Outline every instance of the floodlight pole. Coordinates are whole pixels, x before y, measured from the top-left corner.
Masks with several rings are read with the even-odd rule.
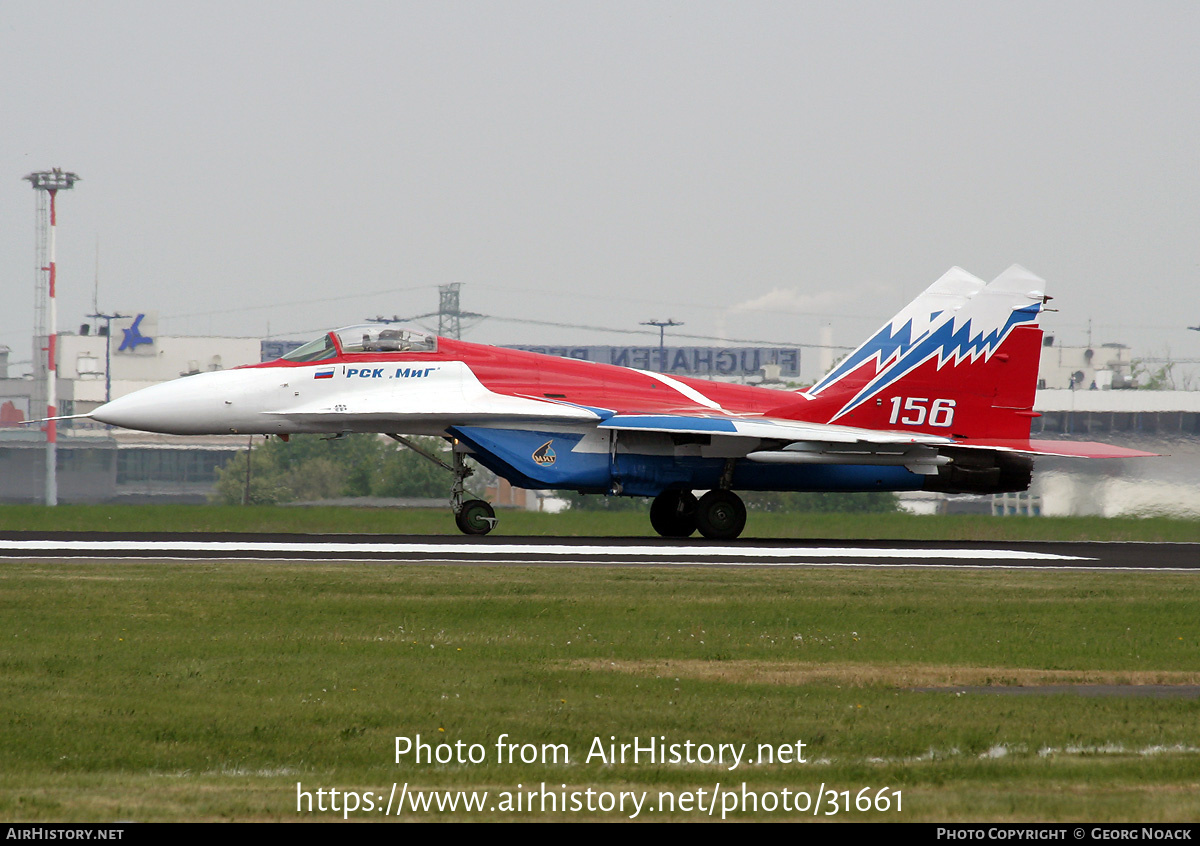
[[[665,321],[653,320],[641,322],[640,325],[655,326],[659,328],[660,332],[660,345],[659,372],[666,373],[668,369],[665,357],[665,328],[685,325],[681,322],[677,322],[671,319]]]
[[[117,313],[112,314],[94,313],[86,316],[96,319],[105,320],[106,358],[105,375],[106,387],[105,402],[111,402],[111,321],[115,319],[120,319],[130,316]]]
[[[48,272],[47,348],[47,419],[57,416],[56,367],[57,337],[56,320],[56,197],[58,190],[70,190],[79,177],[75,174],[56,168],[50,171],[38,172],[27,175],[24,179],[30,181],[35,191],[46,191],[49,198],[49,229],[47,251],[48,265],[41,269]],[[57,421],[50,419],[46,424],[47,447],[46,459],[45,505],[57,506]]]

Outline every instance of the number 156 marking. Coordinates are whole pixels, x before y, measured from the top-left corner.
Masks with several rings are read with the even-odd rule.
[[[956,402],[952,399],[935,399],[931,400],[927,398],[914,397],[904,398],[898,396],[891,398],[892,409],[889,420],[890,424],[900,423],[905,425],[918,426],[925,424],[927,420],[930,427],[951,427],[953,420]],[[902,410],[911,413],[901,417]]]

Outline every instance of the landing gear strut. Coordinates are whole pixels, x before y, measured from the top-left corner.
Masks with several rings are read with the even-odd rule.
[[[743,530],[746,522],[746,508],[739,496],[728,490],[712,490],[698,500],[690,491],[665,491],[655,498],[651,506],[650,517],[653,528],[661,536],[671,538],[685,538],[698,529],[703,536],[710,539],[725,540],[737,538]]]
[[[455,479],[451,495],[451,505],[455,515],[456,524],[462,533],[470,535],[484,535],[490,532],[498,522],[493,507],[485,501],[477,499],[464,501],[465,481],[474,471],[466,465],[464,454],[456,449],[453,452],[453,470]]]

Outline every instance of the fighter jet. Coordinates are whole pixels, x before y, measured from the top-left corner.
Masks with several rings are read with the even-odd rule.
[[[653,498],[650,524],[663,537],[737,538],[746,523],[746,507],[736,491],[931,491],[984,494],[1027,490],[1031,482],[1034,454],[1106,458],[1149,455],[1104,444],[1030,440],[1042,332],[1037,323],[1047,301],[1042,280],[1016,265],[988,284],[957,267],[948,271],[808,390],[790,391],[708,381],[471,343],[378,324],[352,326],[329,332],[275,361],[185,377],[117,398],[86,415],[113,426],[177,435],[330,433],[381,432],[415,448],[408,435],[436,435],[452,443],[452,464],[424,452],[454,473],[450,502],[459,528],[466,534],[487,534],[497,523],[489,503],[466,499],[467,456],[518,487]]]

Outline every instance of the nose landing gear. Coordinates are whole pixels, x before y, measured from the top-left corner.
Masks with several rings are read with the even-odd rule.
[[[492,506],[485,501],[477,499],[464,501],[465,481],[474,471],[466,465],[463,453],[454,449],[452,470],[455,477],[451,495],[451,504],[457,527],[466,535],[485,535],[494,529],[498,521]]]
[[[454,474],[454,483],[452,487],[450,501],[456,524],[462,533],[470,535],[485,535],[495,528],[498,521],[492,506],[485,501],[477,499],[464,501],[465,489],[465,479],[474,473],[474,470],[466,465],[465,456],[457,441],[453,441],[452,458],[453,464],[448,464],[438,456],[426,450],[410,439],[397,434],[388,433],[388,436],[420,455]]]

